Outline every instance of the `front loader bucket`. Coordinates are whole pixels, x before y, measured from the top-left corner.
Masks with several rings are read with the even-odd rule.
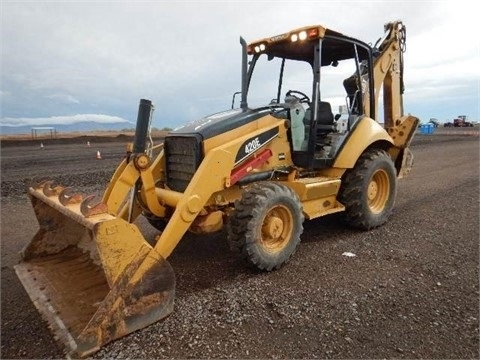
[[[175,276],[170,264],[147,243],[136,226],[108,214],[104,205],[91,206],[91,198],[81,199],[80,195],[59,187],[52,189],[49,183],[28,190],[40,228],[32,240],[22,251],[22,259],[14,269],[32,301],[49,324],[56,337],[70,349],[73,356],[85,357],[99,350],[102,345],[155,322],[169,315],[173,310]]]

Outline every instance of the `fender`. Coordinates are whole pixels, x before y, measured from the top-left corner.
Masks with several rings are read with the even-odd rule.
[[[390,146],[394,146],[394,142],[385,129],[373,119],[364,116],[356,126],[355,131],[352,132],[350,137],[346,141],[335,161],[333,165],[334,168],[341,168],[345,169],[349,168],[353,168],[356,162],[363,152],[372,144],[379,141],[384,141],[389,142]]]

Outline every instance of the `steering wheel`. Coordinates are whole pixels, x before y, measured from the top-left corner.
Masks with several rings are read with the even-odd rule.
[[[302,103],[310,103],[310,100],[308,96],[302,92],[295,90],[288,90],[286,94],[286,96],[293,96],[298,99]],[[297,94],[301,96],[297,96],[294,94]]]

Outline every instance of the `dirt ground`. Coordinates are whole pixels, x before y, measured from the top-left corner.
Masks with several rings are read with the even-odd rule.
[[[362,359],[381,358],[479,359],[479,131],[439,128],[433,135],[416,135],[412,148],[415,156],[415,167],[409,177],[399,182],[396,205],[392,218],[386,225],[367,233],[347,228],[338,214],[305,223],[300,247],[289,263],[280,270],[269,273],[251,271],[236,254],[229,252],[223,232],[207,236],[186,235],[169,259],[177,278],[175,312],[164,320],[111,343],[95,354],[95,358],[322,358]],[[20,259],[18,253],[36,232],[37,226],[33,211],[25,193],[25,184],[35,177],[50,177],[65,185],[75,186],[85,192],[99,192],[104,188],[124,153],[125,145],[122,141],[105,142],[95,137],[88,148],[84,140],[73,143],[51,141],[41,150],[38,142],[2,145],[1,154],[1,359],[65,358],[64,349],[55,340],[16,277],[13,267]],[[138,225],[150,241],[157,232],[143,220]],[[343,252],[352,252],[354,257],[343,256]],[[102,159],[95,158],[98,150]]]

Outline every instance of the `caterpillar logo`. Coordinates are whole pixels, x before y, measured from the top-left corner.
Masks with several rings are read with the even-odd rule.
[[[272,140],[277,136],[279,132],[279,127],[271,129],[257,136],[251,138],[246,141],[241,145],[236,157],[235,161],[235,165],[242,161],[257,150],[268,143]]]

